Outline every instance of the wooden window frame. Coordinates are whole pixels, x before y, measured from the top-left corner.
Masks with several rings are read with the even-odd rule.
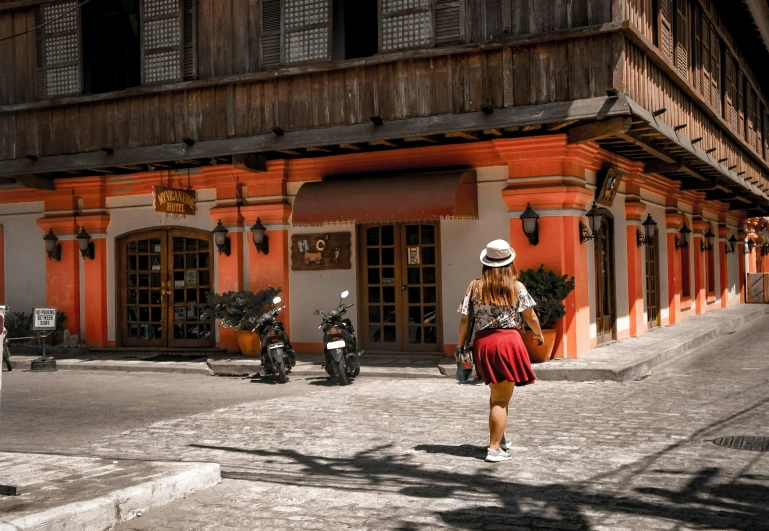
[[[178,83],[185,81],[185,55],[186,51],[185,40],[185,17],[186,9],[185,0],[176,0],[178,6],[179,42],[174,46],[170,46],[154,48],[148,53],[145,41],[145,27],[148,22],[175,18],[168,16],[161,16],[147,17],[145,14],[145,4],[146,0],[141,0],[139,5],[140,13],[140,22],[139,26],[140,40],[140,68],[141,86],[148,86]],[[179,56],[179,75],[174,79],[167,79],[152,81],[146,81],[146,60],[148,55],[168,52],[174,50],[178,50]]]
[[[436,4],[436,0],[431,0],[428,7],[424,8],[413,8],[397,11],[393,11],[384,16],[383,9],[383,0],[378,0],[378,48],[380,54],[397,53],[412,50],[431,48],[436,46],[435,16]],[[430,41],[424,44],[407,47],[398,48],[385,51],[383,49],[383,23],[385,18],[392,18],[405,15],[425,12],[429,12],[431,23]],[[460,28],[462,25],[462,18],[460,18]]]
[[[82,7],[77,7],[75,11],[76,21],[76,28],[74,32],[70,31],[47,33],[47,26],[42,26],[45,21],[44,11],[46,7],[60,3],[64,3],[72,0],[62,0],[57,2],[49,2],[36,6],[35,17],[35,22],[38,27],[35,33],[36,45],[36,99],[45,100],[49,99],[82,95],[84,90],[83,57],[82,28]],[[78,53],[76,62],[48,64],[46,53],[46,39],[66,35],[73,33],[77,35]],[[49,95],[48,90],[48,71],[68,66],[76,66],[79,74],[79,91],[61,94]],[[80,2],[74,1],[75,6]]]
[[[326,0],[328,3],[327,24],[319,23],[293,27],[290,31],[286,29],[285,0],[280,0],[280,66],[297,66],[330,62],[333,54],[333,14],[334,0]],[[327,27],[327,47],[325,59],[311,59],[300,61],[287,61],[285,45],[286,38],[289,34],[314,29],[318,29],[323,27]]]

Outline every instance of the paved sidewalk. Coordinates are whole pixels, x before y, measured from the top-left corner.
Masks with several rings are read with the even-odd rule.
[[[340,388],[320,381],[312,394],[239,405],[200,415],[155,423],[145,428],[105,437],[82,450],[100,455],[156,456],[215,461],[222,465],[224,482],[208,491],[174,502],[117,527],[116,531],[169,529],[186,531],[276,529],[335,529],[419,531],[428,529],[646,531],[709,529],[766,530],[769,486],[769,439],[767,386],[769,382],[769,316],[763,316],[738,334],[724,337],[640,381],[580,383],[542,381],[514,392],[508,432],[513,441],[513,461],[496,465],[485,463],[488,389],[479,385],[459,385],[449,380],[371,379]],[[727,443],[740,436],[763,437],[764,446],[730,448]]]
[[[596,348],[577,359],[554,360],[534,366],[539,380],[584,382],[597,381],[629,381],[649,374],[654,368],[682,356],[722,335],[733,333],[742,326],[768,313],[769,309],[766,305],[753,305],[745,304],[709,312],[703,315],[688,318],[678,324],[652,330],[637,338],[629,338]],[[252,376],[260,372],[259,358],[246,358],[239,356],[193,357],[165,356],[163,361],[136,358],[136,353],[129,356],[93,355],[87,357],[71,358],[57,360],[57,370],[92,370],[199,374],[223,376]],[[455,378],[456,365],[452,356],[428,355],[364,353],[361,359],[361,378],[378,377],[430,379],[442,377]],[[321,354],[298,354],[294,375],[325,377]],[[23,370],[28,369],[35,356],[11,356],[13,367]]]
[[[0,495],[0,531],[34,530],[39,531],[88,531],[106,529],[140,515],[150,508],[187,496],[198,490],[209,488],[221,481],[220,465],[211,463],[177,463],[106,459],[39,454],[0,452],[0,485],[17,487],[17,496]]]

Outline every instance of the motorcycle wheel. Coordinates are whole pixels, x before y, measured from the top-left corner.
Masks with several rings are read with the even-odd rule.
[[[360,368],[358,365],[353,371],[352,376],[355,377],[359,376],[360,372]]]
[[[285,364],[284,362],[280,362],[278,365],[278,382],[281,383],[285,383],[287,382],[287,378]]]
[[[344,358],[341,358],[337,364],[337,374],[339,381],[340,385],[347,385],[348,383],[347,375],[346,370]]]

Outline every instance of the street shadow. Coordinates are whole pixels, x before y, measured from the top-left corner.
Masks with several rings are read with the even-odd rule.
[[[422,444],[415,447],[415,450],[425,452],[431,454],[443,454],[458,457],[467,457],[481,460],[485,460],[486,451],[486,447],[480,447],[467,444],[457,445]]]
[[[306,454],[292,449],[262,450],[195,444],[196,448],[219,451],[245,453],[281,466],[266,467],[255,474],[225,470],[223,475],[235,479],[354,492],[397,493],[410,498],[437,500],[453,499],[465,507],[449,510],[433,510],[445,523],[459,529],[505,528],[510,527],[587,530],[592,526],[586,515],[600,512],[639,518],[658,518],[703,529],[734,529],[740,531],[759,528],[769,520],[768,488],[739,478],[731,483],[718,480],[720,469],[707,468],[696,471],[682,489],[640,488],[624,490],[603,489],[593,481],[539,485],[515,480],[516,469],[512,464],[507,472],[501,469],[506,465],[491,465],[486,469],[463,472],[460,468],[430,468],[414,460],[412,455],[385,453],[392,445],[379,446],[345,457]],[[469,458],[478,449],[471,446],[418,445],[416,450]]]

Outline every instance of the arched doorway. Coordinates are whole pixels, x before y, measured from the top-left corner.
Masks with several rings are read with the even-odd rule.
[[[214,277],[212,236],[210,232],[194,229],[170,227],[133,232],[122,236],[116,240],[117,345],[121,347],[188,348],[209,348],[215,346],[214,321],[201,318],[201,305],[205,303],[207,293],[213,290]]]
[[[615,266],[614,221],[610,211],[601,208],[602,215],[601,228],[595,236],[594,242],[595,262],[596,308],[596,323],[597,343],[599,344],[616,339],[616,302],[615,287],[616,283]]]

